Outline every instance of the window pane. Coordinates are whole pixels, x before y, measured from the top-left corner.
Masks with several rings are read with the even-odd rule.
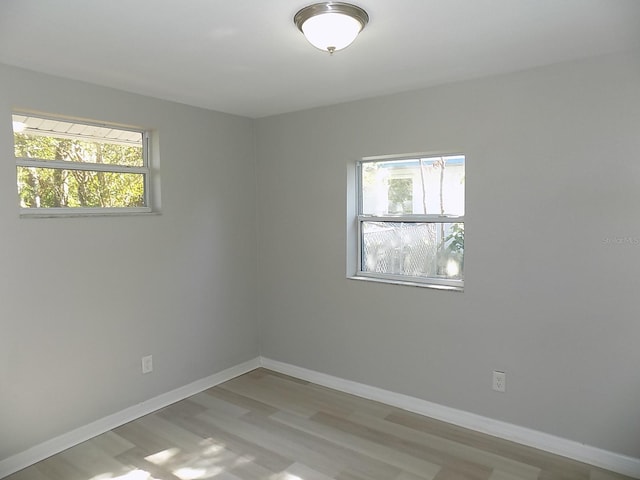
[[[464,249],[464,223],[426,223],[380,222],[362,221],[362,263],[361,267],[363,272],[426,278],[463,279]]]
[[[145,207],[144,184],[144,174],[138,174],[43,168],[25,167],[17,166],[19,202],[22,208],[80,207],[91,208]]]
[[[362,197],[361,214],[378,216],[400,214],[404,215],[413,214],[464,215],[465,156],[444,156],[440,157],[419,158],[396,160],[363,162],[361,172]]]

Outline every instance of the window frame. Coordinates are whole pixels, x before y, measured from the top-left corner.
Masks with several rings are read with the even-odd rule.
[[[385,283],[414,286],[456,291],[460,292],[464,291],[464,271],[461,279],[448,279],[433,277],[417,277],[405,275],[372,272],[363,270],[363,255],[364,243],[363,226],[364,222],[395,223],[425,223],[432,224],[453,223],[465,223],[465,215],[415,214],[406,215],[396,214],[379,215],[363,214],[363,165],[367,163],[400,161],[414,159],[429,159],[441,157],[453,157],[460,156],[464,157],[466,166],[466,155],[462,153],[430,153],[426,154],[395,155],[371,157],[364,157],[357,161],[355,173],[356,179],[356,209],[355,213],[356,231],[356,259],[357,263],[354,276],[349,278]]]
[[[31,117],[51,121],[79,124],[84,126],[117,129],[141,134],[142,154],[142,166],[134,166],[113,164],[51,160],[16,156],[14,147],[14,157],[16,161],[16,176],[18,167],[33,168],[44,168],[56,170],[72,170],[90,172],[100,172],[142,175],[144,192],[143,198],[144,206],[138,207],[36,207],[26,208],[18,205],[20,217],[59,217],[82,216],[102,216],[148,214],[154,212],[152,207],[150,155],[151,141],[149,131],[145,129],[110,123],[43,114],[18,111],[13,111],[11,115]],[[52,131],[50,137],[78,139],[83,140],[82,135],[64,134]],[[16,129],[12,126],[12,133],[15,141]]]

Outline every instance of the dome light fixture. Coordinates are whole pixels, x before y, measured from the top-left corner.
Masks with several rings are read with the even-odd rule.
[[[345,48],[351,44],[369,21],[369,17],[366,11],[359,7],[348,3],[328,1],[307,6],[296,13],[294,17],[294,23],[312,45],[321,50],[331,53]]]

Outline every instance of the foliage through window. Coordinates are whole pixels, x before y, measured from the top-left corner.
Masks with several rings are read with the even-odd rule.
[[[390,281],[431,285],[459,289],[463,289],[464,253],[465,156],[461,155],[365,160],[358,163],[358,263],[357,276],[375,278]]]
[[[47,214],[78,213],[149,212],[148,187],[147,135],[144,131],[29,115],[13,114],[14,141],[17,173],[18,202],[22,213],[43,213]]]

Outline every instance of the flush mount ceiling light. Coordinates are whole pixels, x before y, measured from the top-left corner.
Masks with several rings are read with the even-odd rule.
[[[294,17],[294,23],[312,45],[321,50],[331,53],[345,48],[351,44],[369,21],[369,17],[366,11],[359,7],[351,4],[340,2],[324,2],[308,6],[298,11]]]

